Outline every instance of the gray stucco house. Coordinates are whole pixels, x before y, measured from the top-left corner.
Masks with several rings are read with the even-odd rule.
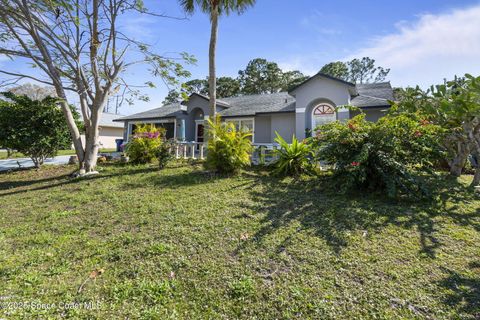
[[[287,92],[283,92],[271,94],[243,96],[219,99],[217,105],[217,111],[225,121],[231,121],[240,126],[250,128],[253,132],[253,143],[273,143],[277,132],[289,142],[294,134],[299,139],[305,138],[307,132],[320,124],[332,121],[349,119],[358,113],[349,110],[343,106],[357,106],[365,112],[367,121],[377,121],[390,106],[387,100],[393,100],[393,91],[389,82],[370,84],[353,84],[324,74],[319,73]],[[150,123],[166,128],[168,138],[184,139],[190,142],[204,142],[204,122],[209,116],[209,97],[194,93],[187,102],[164,105],[158,108],[124,117],[114,120],[124,123],[124,139],[127,140],[134,130],[136,123]],[[341,107],[336,112],[335,107]]]

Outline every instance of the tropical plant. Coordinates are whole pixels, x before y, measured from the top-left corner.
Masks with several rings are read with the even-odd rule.
[[[131,137],[125,148],[125,153],[133,164],[142,164],[151,163],[158,155],[158,149],[162,146],[165,135],[165,128],[157,128],[151,124],[145,124],[141,125],[137,125],[133,135]]]
[[[409,88],[401,92],[402,99],[396,106],[398,112],[416,112],[421,114],[430,121],[440,126],[446,130],[443,141],[443,145],[448,151],[448,162],[450,166],[450,174],[456,177],[460,176],[467,162],[469,155],[473,154],[475,157],[480,158],[480,77],[476,77],[466,74],[464,78],[457,78],[442,85],[432,86],[426,93],[419,88]],[[472,185],[476,185],[480,184],[480,170],[476,169]]]
[[[252,133],[249,131],[242,128],[237,129],[233,123],[229,122],[222,122],[219,115],[213,119],[215,120],[207,119],[210,130],[208,132],[208,150],[205,167],[210,170],[215,170],[221,173],[238,173],[243,168],[250,164],[250,158],[252,151],[251,137]]]
[[[70,149],[72,142],[67,123],[59,106],[57,98],[47,97],[42,100],[33,100],[26,96],[18,96],[10,92],[2,93],[6,100],[0,100],[0,143],[4,148],[16,150],[31,158],[34,163],[35,167],[41,166],[46,158],[55,156],[60,149]],[[70,109],[75,121],[78,121],[79,115],[71,105]]]
[[[302,174],[308,174],[312,173],[314,167],[313,164],[313,155],[312,146],[305,140],[301,142],[294,136],[292,138],[292,143],[288,144],[276,131],[276,138],[275,140],[281,147],[275,151],[275,155],[278,159],[272,164],[273,168],[273,172],[275,175],[294,176],[298,176]]]
[[[255,4],[256,0],[179,0],[180,4],[184,10],[190,14],[194,12],[196,7],[199,7],[205,13],[209,14],[211,22],[211,30],[209,50],[209,78],[210,116],[215,118],[216,112],[216,79],[216,51],[218,28],[218,19],[220,15],[224,14],[228,15],[233,12],[240,14],[244,12],[249,7]]]
[[[345,192],[349,190],[361,188],[375,190],[386,191],[389,197],[395,197],[401,192],[415,196],[429,196],[429,190],[417,175],[423,172],[430,172],[441,155],[440,141],[443,130],[438,126],[434,125],[415,114],[389,115],[382,118],[376,123],[365,121],[365,114],[360,114],[346,123],[336,122],[330,123],[317,128],[316,135],[313,139],[317,147],[317,158],[333,165],[335,177],[340,189]]]

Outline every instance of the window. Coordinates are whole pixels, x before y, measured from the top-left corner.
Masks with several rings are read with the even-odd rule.
[[[254,129],[254,120],[252,119],[227,119],[226,122],[232,123],[234,124],[236,129],[238,130],[241,129],[250,131],[252,133],[252,137],[250,138],[252,141]]]
[[[166,139],[170,139],[174,138],[175,134],[175,123],[173,122],[146,122],[141,124],[149,124],[153,125],[157,128],[164,128],[166,131]],[[136,130],[137,126],[136,122],[135,124],[130,124],[130,134],[134,134]]]
[[[238,130],[241,129],[246,130],[253,131],[253,119],[244,119],[246,120],[240,119],[236,119],[232,120],[226,120],[227,122],[232,123],[234,124],[236,129]]]
[[[313,109],[312,114],[312,130],[315,130],[315,128],[321,125],[335,121],[336,121],[336,115],[334,107],[328,104],[320,104]]]

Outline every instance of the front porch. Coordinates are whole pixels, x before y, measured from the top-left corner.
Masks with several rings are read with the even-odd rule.
[[[184,159],[203,160],[206,158],[208,151],[206,142],[193,142],[174,142],[170,150],[171,154],[177,159]],[[275,155],[275,150],[279,148],[279,144],[253,143],[253,150],[252,154],[251,159],[252,164],[257,165],[262,165],[271,163],[277,159]]]

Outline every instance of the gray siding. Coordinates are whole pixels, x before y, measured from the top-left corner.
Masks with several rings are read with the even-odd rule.
[[[339,82],[327,78],[317,77],[319,78],[313,79],[299,87],[292,93],[296,99],[296,107],[297,115],[296,124],[296,136],[300,139],[305,138],[305,129],[311,129],[312,123],[311,114],[314,107],[320,103],[323,102],[329,103],[335,107],[349,104],[351,95],[349,86]],[[346,115],[339,112],[336,116],[340,119],[344,119]]]
[[[292,142],[292,137],[295,133],[295,113],[286,113],[284,114],[275,114],[271,115],[271,143],[273,143],[276,136],[276,131],[283,138],[288,142]]]
[[[271,116],[269,115],[263,115],[261,116],[256,116],[254,122],[255,120],[255,124],[254,141],[256,143],[272,143],[271,132]]]

